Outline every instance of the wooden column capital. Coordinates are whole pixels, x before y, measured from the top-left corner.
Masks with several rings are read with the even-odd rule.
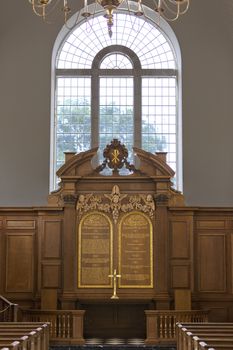
[[[165,191],[164,193],[158,193],[154,195],[154,199],[156,203],[157,206],[168,206],[169,202],[169,197],[170,199],[169,193],[168,195]]]
[[[67,193],[69,194],[64,194],[63,193],[62,198],[64,205],[65,206],[71,206],[71,207],[75,206],[77,199],[77,195],[75,194],[71,194]]]

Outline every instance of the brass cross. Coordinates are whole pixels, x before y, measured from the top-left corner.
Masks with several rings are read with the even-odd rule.
[[[118,275],[116,271],[116,269],[114,269],[114,273],[110,275],[108,275],[108,277],[113,278],[113,294],[111,298],[112,299],[119,299],[119,298],[116,293],[117,279],[118,278],[122,277],[120,276],[122,275]]]

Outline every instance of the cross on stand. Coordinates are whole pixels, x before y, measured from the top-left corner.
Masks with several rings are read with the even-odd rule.
[[[112,294],[111,299],[119,299],[119,298],[116,293],[116,290],[117,278],[121,278],[121,275],[118,275],[116,271],[116,269],[114,269],[114,273],[110,275],[108,275],[108,277],[113,278],[113,296]]]

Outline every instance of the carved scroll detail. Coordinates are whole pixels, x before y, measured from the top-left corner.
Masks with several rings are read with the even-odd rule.
[[[153,219],[155,209],[155,205],[152,194],[141,194],[135,195],[121,194],[118,186],[114,184],[111,194],[98,195],[92,194],[80,194],[78,200],[77,204],[77,208],[80,218],[85,212],[96,210],[111,214],[114,222],[116,225],[121,211],[125,213],[135,210],[137,210],[147,214]]]

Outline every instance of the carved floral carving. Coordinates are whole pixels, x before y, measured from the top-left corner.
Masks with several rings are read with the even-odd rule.
[[[111,194],[98,195],[90,194],[80,194],[77,204],[77,209],[80,216],[87,212],[96,210],[111,214],[113,218],[114,223],[118,223],[117,222],[121,211],[125,213],[135,210],[137,210],[147,214],[152,218],[154,215],[155,208],[155,204],[153,198],[151,194],[146,195],[142,194],[135,195],[121,194],[118,186],[114,184]]]

